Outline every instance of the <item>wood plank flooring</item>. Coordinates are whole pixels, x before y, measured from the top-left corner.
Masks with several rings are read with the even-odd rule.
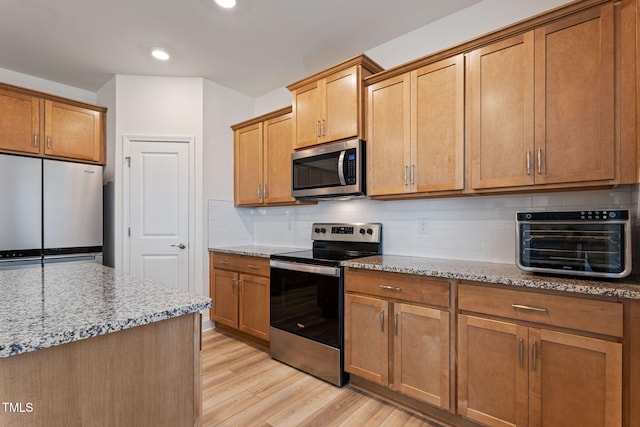
[[[443,427],[411,412],[366,394],[349,386],[339,388],[272,359],[269,354],[242,342],[212,330],[203,333],[202,351],[203,403],[202,425],[230,427],[243,426],[368,426],[410,426]]]

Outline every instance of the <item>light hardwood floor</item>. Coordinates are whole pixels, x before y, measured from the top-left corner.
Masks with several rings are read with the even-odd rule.
[[[339,388],[272,359],[267,353],[235,339],[214,331],[207,331],[203,333],[202,352],[203,403],[202,426],[324,426],[415,426],[444,427],[403,409],[378,399],[349,386]]]

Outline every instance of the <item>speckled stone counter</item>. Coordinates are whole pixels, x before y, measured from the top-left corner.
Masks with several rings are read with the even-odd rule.
[[[129,275],[95,263],[70,263],[6,270],[0,270],[0,357],[6,357],[59,345],[147,324],[200,311],[210,307],[212,301],[207,297],[186,294],[154,282],[135,278]]]
[[[506,264],[404,256],[382,255],[346,261],[342,264],[348,267],[438,277],[486,283],[498,284],[592,295],[632,299],[640,299],[640,282],[635,278],[631,279],[609,280],[579,279],[568,277],[541,275],[523,271],[514,265]]]
[[[245,246],[222,247],[215,247],[209,248],[209,251],[232,254],[241,255],[260,257],[268,258],[272,255],[282,253],[305,250],[309,248],[298,248],[274,246],[252,245],[243,245]]]

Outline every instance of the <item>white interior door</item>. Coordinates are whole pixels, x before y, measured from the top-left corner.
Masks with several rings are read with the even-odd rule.
[[[189,208],[190,204],[189,189],[189,141],[182,142],[164,141],[160,142],[131,140],[128,147],[129,179],[129,228],[128,232],[129,248],[129,272],[136,276],[158,281],[186,292],[189,291],[189,257],[191,252],[189,238]]]

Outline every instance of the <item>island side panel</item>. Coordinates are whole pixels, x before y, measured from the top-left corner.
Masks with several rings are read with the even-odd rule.
[[[147,425],[162,426],[192,426],[198,422],[198,410],[200,406],[199,367],[199,312],[41,350],[0,359],[0,400],[14,404],[0,406],[0,425],[13,426],[85,425],[100,426]]]

